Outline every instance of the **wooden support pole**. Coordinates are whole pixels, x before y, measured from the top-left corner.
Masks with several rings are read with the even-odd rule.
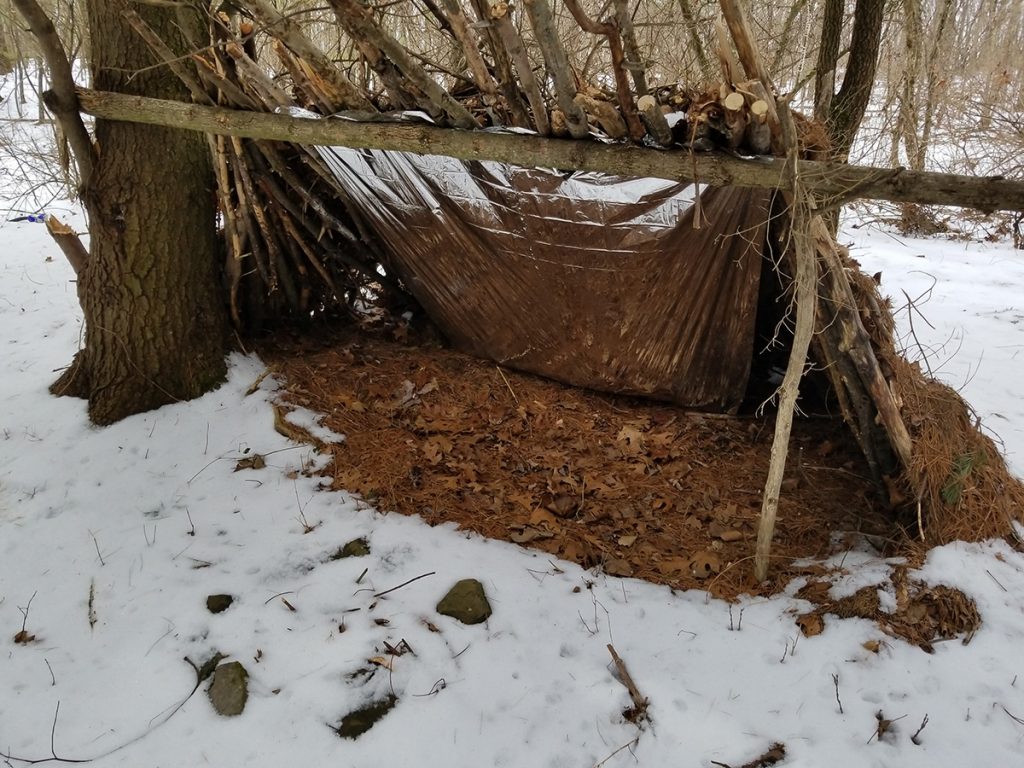
[[[194,101],[201,104],[213,105],[214,101],[206,91],[192,68],[182,58],[175,54],[159,36],[139,15],[136,11],[129,9],[124,14],[126,20],[147,44],[156,56],[166,64],[171,70],[188,88]]]
[[[647,83],[645,66],[636,36],[627,0],[614,0],[616,23],[621,34],[626,54],[629,58],[625,63],[625,68],[629,70],[634,83],[635,91],[638,98],[648,94],[649,88]]]
[[[497,85],[487,68],[479,49],[478,42],[475,32],[470,26],[462,8],[460,0],[443,0],[453,36],[457,39],[463,51],[467,66],[477,86],[485,96],[485,103],[492,104],[497,94]]]
[[[557,101],[566,118],[568,130],[572,137],[578,139],[587,137],[589,133],[587,116],[575,101],[577,90],[572,78],[566,53],[558,37],[551,11],[546,0],[524,0],[526,11],[549,72],[554,81]]]
[[[312,119],[203,106],[137,96],[79,89],[78,96],[83,112],[104,119],[163,125],[202,132],[315,145],[382,149],[448,156],[468,160],[492,160],[527,166],[591,171],[623,176],[696,181],[709,185],[791,189],[791,183],[784,172],[784,161],[772,157],[749,160],[717,153],[694,154],[584,141],[572,141],[478,131],[459,131],[418,124],[368,123],[327,119]],[[802,184],[819,198],[830,198],[836,204],[857,198],[967,207],[989,212],[1003,210],[1024,212],[1024,183],[1000,177],[978,177],[855,166],[803,160],[800,165]]]
[[[506,3],[493,3],[488,5],[491,23],[496,29],[499,45],[501,45],[513,62],[526,95],[533,117],[533,122],[538,134],[548,137],[551,133],[551,125],[546,106],[521,37],[509,17],[510,9]]]
[[[483,37],[491,53],[500,90],[508,106],[513,125],[520,127],[529,127],[533,125],[528,116],[526,106],[523,102],[513,70],[512,60],[496,24],[491,21],[489,0],[469,0],[478,20],[474,27],[483,29]],[[547,136],[547,131],[541,134]]]

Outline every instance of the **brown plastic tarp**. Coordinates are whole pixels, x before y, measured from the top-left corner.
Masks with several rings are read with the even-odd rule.
[[[759,282],[767,225],[769,192],[735,188],[704,188],[696,207],[694,186],[655,179],[627,179],[386,151],[318,148],[352,201],[354,210],[373,230],[387,251],[388,268],[399,276],[430,317],[458,348],[504,365],[571,384],[619,394],[642,395],[711,411],[733,411],[743,398],[750,371]]]

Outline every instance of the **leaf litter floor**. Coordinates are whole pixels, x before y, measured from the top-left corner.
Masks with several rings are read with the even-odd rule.
[[[333,457],[324,471],[335,488],[357,493],[379,509],[418,515],[431,524],[448,522],[490,538],[507,540],[617,576],[631,576],[684,589],[699,588],[721,597],[775,592],[801,574],[822,574],[820,566],[799,566],[801,558],[819,559],[868,538],[876,544],[902,538],[876,501],[866,465],[839,419],[811,418],[795,422],[773,549],[772,577],[762,585],[752,581],[752,555],[774,424],[770,418],[711,416],[687,412],[671,405],[594,393],[523,374],[435,345],[406,345],[363,330],[342,329],[301,341],[281,334],[261,345],[260,352],[282,384],[280,407],[302,406],[324,414],[323,425],[346,436],[342,443],[319,445]]]

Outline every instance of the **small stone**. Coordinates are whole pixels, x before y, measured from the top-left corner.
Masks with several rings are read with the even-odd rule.
[[[720,539],[725,542],[733,542],[743,540],[743,533],[735,529],[728,529],[719,534]]]
[[[475,579],[466,579],[458,581],[437,605],[436,609],[440,614],[452,617],[465,624],[470,625],[483,622],[491,615],[492,611],[481,583]]]
[[[370,554],[370,548],[367,538],[358,538],[350,541],[340,548],[331,556],[331,560],[336,560],[351,557],[358,557],[365,556]]]
[[[232,605],[234,598],[228,594],[215,594],[207,597],[206,602],[207,609],[214,614],[218,614],[226,610]]]
[[[215,710],[222,716],[237,716],[243,712],[248,696],[247,684],[248,674],[240,662],[230,662],[218,666],[214,672],[212,682],[208,691],[208,695]]]

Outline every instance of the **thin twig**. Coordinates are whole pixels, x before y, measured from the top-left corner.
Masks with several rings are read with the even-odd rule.
[[[23,613],[23,621],[21,630],[22,634],[26,632],[27,619],[29,614],[30,607],[37,593],[35,590],[24,608],[19,607],[19,611]]]
[[[1002,591],[1007,592],[1007,588],[999,582],[993,574],[987,569],[985,571],[988,576],[999,586]]]
[[[373,597],[378,598],[397,590],[420,579],[430,576],[435,575],[436,572],[427,572],[429,573],[422,574],[406,581],[394,587],[374,594]]]
[[[516,395],[511,386],[509,381],[502,370],[500,366],[496,366],[497,369],[500,375],[507,387],[515,402],[518,407],[519,401]]]
[[[100,551],[97,538],[93,532],[89,531],[90,535],[93,539],[97,554],[102,566],[105,566],[105,562]]]
[[[1004,705],[999,704],[1000,708],[1012,719],[1019,724],[1024,725],[1024,719],[1019,718],[1008,711]]]
[[[839,687],[839,675],[833,672],[832,677],[835,689],[836,698],[839,708],[840,714],[844,714],[843,706],[840,698]]]
[[[619,747],[599,762],[594,765],[593,768],[600,768],[604,765],[616,755],[625,749],[631,748],[637,745],[639,740],[639,735],[634,738],[634,739]]]
[[[919,735],[924,729],[929,722],[929,718],[926,713],[920,726],[911,737],[911,741],[916,745],[920,745]]]
[[[286,592],[281,592],[273,595],[265,601],[264,605],[268,604],[275,599],[279,597],[283,597],[285,595],[294,593],[294,591],[284,591]]]

